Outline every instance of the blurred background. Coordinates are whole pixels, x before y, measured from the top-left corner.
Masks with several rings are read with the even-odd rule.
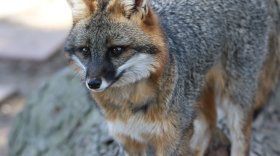
[[[71,12],[66,1],[67,0],[0,0],[0,156],[6,156],[7,150],[7,138],[13,119],[18,112],[21,111],[28,97],[35,88],[40,84],[44,82],[59,70],[65,67],[67,63],[64,59],[63,54],[61,50],[66,39],[72,24]]]

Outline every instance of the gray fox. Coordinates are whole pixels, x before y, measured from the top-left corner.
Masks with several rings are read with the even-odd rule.
[[[230,131],[232,143],[231,156],[243,156],[249,154],[249,143],[251,132],[251,123],[254,110],[260,109],[278,81],[280,69],[279,24],[280,20],[277,0],[133,0],[67,0],[72,11],[73,21],[73,27],[65,44],[65,54],[74,70],[81,78],[89,90],[91,95],[100,108],[105,117],[109,132],[120,144],[128,156],[146,156],[145,150],[148,144],[152,146],[157,156],[184,156],[191,155],[200,156],[204,154],[215,129],[217,120],[216,103],[219,102],[225,113]]]

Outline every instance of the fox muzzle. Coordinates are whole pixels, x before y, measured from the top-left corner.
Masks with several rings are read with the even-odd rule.
[[[89,88],[92,89],[99,89],[102,83],[102,80],[99,78],[95,78],[97,79],[88,79],[87,82]]]

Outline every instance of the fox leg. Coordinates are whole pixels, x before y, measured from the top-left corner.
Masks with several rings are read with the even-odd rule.
[[[215,95],[214,88],[209,85],[203,90],[199,102],[197,103],[198,105],[197,116],[195,120],[194,121],[194,132],[191,141],[191,153],[196,156],[203,156],[206,150],[214,132],[216,128],[217,115],[216,106]]]
[[[253,115],[253,108],[246,111],[246,109],[244,110],[240,104],[237,104],[232,102],[227,99],[223,99],[221,106],[223,109],[226,115],[227,122],[230,129],[231,139],[232,144],[231,149],[231,156],[245,156],[249,155],[249,144],[251,133],[251,123]]]
[[[256,94],[255,90],[257,82],[252,79],[250,83],[245,83],[247,78],[240,78],[238,79],[234,77],[227,78],[227,81],[228,86],[221,93],[221,101],[220,105],[225,113],[228,126],[230,130],[231,142],[232,143],[231,148],[231,156],[249,156],[249,150],[250,146],[249,145],[251,133],[251,123],[253,116],[254,103],[254,99]]]
[[[131,138],[132,137],[121,135],[115,135],[115,136],[118,140],[125,151],[126,155],[127,156],[146,156],[146,148],[147,144],[146,143],[142,143],[136,140]]]
[[[210,141],[215,130],[215,126],[213,125],[212,125],[211,121],[208,121],[205,117],[204,115],[198,115],[200,116],[196,118],[194,122],[194,133],[192,137],[191,144],[191,153],[195,156],[203,156],[207,148]]]

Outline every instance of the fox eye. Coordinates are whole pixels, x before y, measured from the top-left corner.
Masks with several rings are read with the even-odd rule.
[[[87,56],[91,54],[89,48],[83,48],[82,51],[83,54]]]
[[[123,53],[123,48],[121,47],[115,47],[111,49],[109,54],[110,54],[111,57],[116,57],[120,55],[121,55],[122,51]]]

